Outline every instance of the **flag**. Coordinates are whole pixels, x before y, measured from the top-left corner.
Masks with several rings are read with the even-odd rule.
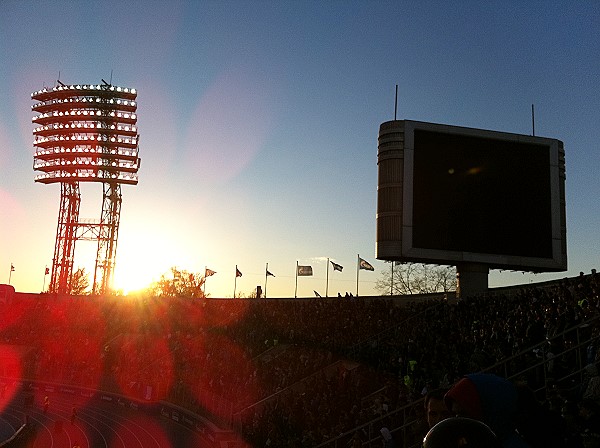
[[[312,266],[308,265],[299,265],[297,268],[297,275],[300,276],[312,276],[313,274]]]
[[[242,273],[236,266],[236,277],[242,277]]]
[[[360,269],[368,270],[370,271],[374,271],[374,268],[370,263],[363,259],[359,257],[359,265]]]
[[[208,268],[205,268],[205,277],[209,277],[217,273],[215,272],[217,271],[214,271]]]
[[[11,262],[11,267],[10,271],[13,272],[15,271],[15,268],[13,264]]]
[[[45,275],[48,275],[50,273],[49,268],[46,267],[45,270]]]
[[[266,270],[266,276],[271,276],[275,277],[274,273],[273,275],[269,270]]]
[[[331,261],[334,271],[338,271],[342,272],[343,268],[344,267],[340,265]]]
[[[314,293],[316,297],[317,297],[321,298],[322,296],[315,290],[313,290]]]

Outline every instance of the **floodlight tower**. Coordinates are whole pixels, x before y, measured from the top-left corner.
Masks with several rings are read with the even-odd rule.
[[[121,184],[136,185],[138,181],[137,173],[140,166],[137,126],[137,90],[115,86],[102,80],[102,84],[66,85],[58,81],[55,87],[42,89],[31,94],[32,100],[37,101],[32,107],[34,114],[32,121],[36,127],[33,131],[35,151],[33,165],[34,170],[43,172],[35,177],[35,181],[45,184],[61,183],[61,195],[56,238],[49,291],[65,295],[71,292],[75,246],[77,240],[97,241],[97,249],[92,290],[96,295],[108,292],[112,286],[122,199]],[[100,220],[79,221],[80,196],[79,182],[94,182],[103,184],[103,202]]]

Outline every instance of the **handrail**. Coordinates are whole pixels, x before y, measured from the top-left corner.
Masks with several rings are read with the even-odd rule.
[[[493,365],[482,370],[482,372],[490,371],[519,357],[529,353],[538,348],[542,348],[544,346],[548,344],[548,342],[558,338],[566,335],[566,334],[576,330],[584,325],[590,325],[596,321],[600,321],[600,315],[596,315],[586,321],[577,324],[557,334],[550,337],[546,337],[545,340],[527,348],[516,354],[502,360]],[[558,354],[555,356],[559,356]]]
[[[338,364],[343,362],[343,360],[337,360],[332,363],[324,367],[320,370],[312,373],[305,377],[296,381],[285,388],[273,393],[268,396],[237,411],[233,413],[233,416],[241,416],[242,413],[256,406],[266,402],[277,396],[290,390],[294,387],[298,385],[303,383],[313,377],[320,374],[323,370],[328,369]]]
[[[356,427],[337,436],[333,439],[324,442],[316,446],[315,448],[319,448],[329,446],[333,442],[353,434],[358,431],[371,426],[376,423],[389,418],[402,412],[414,409],[416,404],[424,402],[424,398],[412,402],[390,412],[382,416],[376,418],[366,423],[364,423]],[[391,431],[393,433],[398,431],[417,422],[414,419],[413,421],[406,423],[402,426]],[[376,437],[370,441],[380,440],[381,437]],[[337,443],[333,446],[337,447]]]
[[[337,447],[338,442],[360,430],[368,427],[370,428],[377,423],[395,416],[402,412],[404,416],[402,420],[404,424],[390,431],[394,433],[402,431],[404,435],[410,426],[415,424],[417,420],[406,422],[406,411],[409,409],[416,409],[416,406],[423,406],[424,397],[417,400],[392,411],[384,415],[358,426],[316,446],[315,448],[320,448],[332,446]],[[479,372],[489,372],[498,369],[523,356],[529,354],[534,350],[547,345],[549,341],[562,337],[569,333],[576,331],[592,324],[600,322],[600,315],[596,315],[586,321],[577,324],[555,335],[546,338],[546,340],[531,346],[484,369]],[[600,335],[588,337],[583,341],[579,342],[574,346],[555,354],[553,358],[546,358],[545,351],[542,351],[544,356],[538,363],[533,364],[518,372],[504,376],[508,379],[514,379],[529,371],[542,366],[546,366],[550,363],[558,359],[563,355],[578,350],[587,345],[592,341],[600,339]],[[584,370],[585,366],[579,366],[576,370],[561,378],[556,379],[557,382],[561,382],[575,375],[579,374]],[[381,435],[377,435],[362,444],[370,447],[372,443],[381,441]],[[545,381],[544,386],[534,391],[536,393],[546,389],[548,384]],[[546,368],[543,373],[546,374]],[[546,375],[543,376],[547,380]]]
[[[25,424],[23,424],[10,438],[0,443],[0,447],[3,447],[8,445],[14,440],[23,432],[27,425]]]

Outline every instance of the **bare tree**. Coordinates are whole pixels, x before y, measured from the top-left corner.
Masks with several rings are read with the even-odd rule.
[[[70,293],[73,295],[83,295],[88,293],[88,289],[90,285],[89,277],[87,273],[83,267],[79,268],[72,274],[70,286]]]
[[[205,297],[202,287],[206,279],[203,275],[182,270],[172,267],[170,274],[163,274],[160,279],[152,284],[147,290],[156,297],[176,297],[199,298]]]
[[[454,291],[456,288],[456,271],[454,267],[450,266],[443,266],[418,263],[409,263],[391,264],[389,268],[385,269],[381,272],[380,277],[376,282],[375,289],[383,295],[404,295]]]

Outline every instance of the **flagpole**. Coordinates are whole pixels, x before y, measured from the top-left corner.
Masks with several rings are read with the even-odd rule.
[[[235,268],[236,268],[235,272],[234,287],[233,299],[234,299],[237,297],[235,296],[236,292],[237,280],[237,276],[238,268],[236,264]]]
[[[297,294],[298,278],[298,262],[297,260],[296,268],[295,285],[295,293],[294,297],[297,298]]]
[[[330,262],[329,258],[327,258],[327,262],[326,285],[326,299],[328,296],[328,282],[329,266],[329,262]]]
[[[265,281],[264,296],[265,300],[267,297],[267,291],[268,273],[268,262],[266,263],[265,274]]]
[[[206,288],[207,274],[206,276],[207,271],[207,267],[205,264],[205,270],[204,281],[203,290],[204,298],[206,298],[206,291],[205,293]]]
[[[394,267],[395,261],[391,261],[391,279],[390,296],[394,295],[393,294],[393,287],[394,277],[393,279]]]
[[[360,256],[361,255],[357,254],[357,272],[356,291],[356,297],[360,296],[359,295],[359,281],[360,263]]]
[[[14,271],[14,267],[12,263],[11,264],[9,274],[9,278],[8,283],[10,286],[11,282],[12,272]]]
[[[46,275],[47,266],[45,266],[45,271],[43,279],[43,283],[42,292],[43,294],[45,287],[45,278],[47,274]]]

